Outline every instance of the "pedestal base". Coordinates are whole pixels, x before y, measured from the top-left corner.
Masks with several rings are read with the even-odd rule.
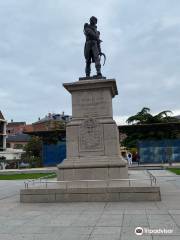
[[[80,165],[75,167],[75,166],[64,167],[60,168],[58,167],[57,173],[57,177],[59,181],[79,180],[99,180],[118,179],[127,179],[128,177],[127,170],[127,166],[121,165],[109,165],[103,164],[105,165],[97,166],[98,165],[90,166]]]
[[[104,187],[102,186],[98,186],[98,182],[94,182],[94,187],[79,187],[57,188],[49,189],[51,188],[45,189],[25,189],[21,190],[20,195],[20,201],[26,203],[40,203],[61,202],[108,202],[131,201],[161,201],[160,187],[129,187],[109,186]]]
[[[64,160],[64,162],[58,165],[57,173],[57,177],[59,181],[83,180],[98,180],[119,179],[127,179],[128,177],[128,172],[126,162],[120,157],[111,157],[100,156],[96,157],[92,157],[68,159]]]

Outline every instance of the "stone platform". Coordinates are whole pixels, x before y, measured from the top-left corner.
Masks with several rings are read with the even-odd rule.
[[[65,83],[63,86],[71,93],[72,101],[72,119],[66,126],[66,134],[67,150],[66,159],[57,166],[57,181],[47,183],[47,187],[33,187],[20,190],[20,202],[98,202],[138,201],[161,201],[160,190],[159,186],[153,186],[143,181],[148,179],[138,174],[135,179],[135,184],[132,185],[128,173],[127,163],[120,154],[119,133],[116,123],[113,119],[112,104],[112,100],[118,93],[115,79],[92,79],[90,80],[83,80],[71,83]]]
[[[80,188],[74,189],[76,188],[66,190],[57,188],[58,189],[27,189],[21,190],[20,201],[26,203],[33,203],[54,202],[108,202],[131,201],[159,201],[161,200],[159,187],[125,187],[113,188],[113,187],[105,189],[106,188],[99,188]]]
[[[160,188],[156,186],[148,187],[121,187],[117,184],[111,185],[109,182],[109,186],[103,187],[103,184],[98,184],[98,182],[93,182],[92,186],[84,187],[80,186],[76,187],[60,188],[52,188],[48,187],[48,189],[36,189],[34,188],[21,190],[20,195],[20,201],[26,203],[33,203],[54,202],[108,202],[131,201],[161,201]]]
[[[46,185],[45,183],[41,183],[37,185],[29,185],[28,189],[21,190],[20,197],[21,202],[71,202],[107,202],[130,201],[160,201],[161,199],[160,189],[158,185],[152,185],[147,171],[138,170],[140,171],[130,170],[129,173],[129,179],[90,180],[83,180],[61,181],[59,182],[55,181],[51,181]]]

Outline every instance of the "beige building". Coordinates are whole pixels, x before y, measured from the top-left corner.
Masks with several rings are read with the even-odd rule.
[[[21,149],[18,149],[6,148],[6,127],[7,123],[1,111],[0,112],[0,169],[5,169],[7,164],[13,161],[17,161],[21,159],[21,155],[25,152]]]
[[[0,112],[0,152],[4,151],[6,148],[6,124],[7,124],[5,119],[4,118],[4,117],[1,111]]]

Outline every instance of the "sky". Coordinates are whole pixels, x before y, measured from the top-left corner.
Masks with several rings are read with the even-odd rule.
[[[102,46],[102,51],[106,53],[107,59],[106,64],[102,69],[102,74],[108,78],[116,78],[119,94],[113,100],[113,114],[116,121],[123,124],[128,117],[135,114],[144,107],[149,107],[154,114],[164,110],[172,110],[175,116],[180,113],[180,0],[75,0],[0,0],[0,109],[7,120],[34,122],[40,117],[44,117],[48,113],[62,113],[71,114],[71,95],[63,88],[62,83],[76,81],[84,75],[85,61],[83,53],[85,38],[83,32],[83,26],[93,14],[98,18],[98,28],[101,32]]]

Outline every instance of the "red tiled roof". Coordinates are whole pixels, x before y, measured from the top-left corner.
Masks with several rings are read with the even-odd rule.
[[[48,122],[44,122],[28,125],[24,126],[23,133],[28,134],[38,133],[49,132],[58,131],[56,130],[60,131],[64,131],[66,129],[62,128],[62,129],[57,128],[56,122],[54,121],[50,121]]]
[[[26,122],[9,122],[7,125],[7,127],[11,127],[16,126],[26,125]]]
[[[26,125],[23,130],[23,132],[28,132],[26,133],[30,132],[34,132],[34,130],[33,125]]]

